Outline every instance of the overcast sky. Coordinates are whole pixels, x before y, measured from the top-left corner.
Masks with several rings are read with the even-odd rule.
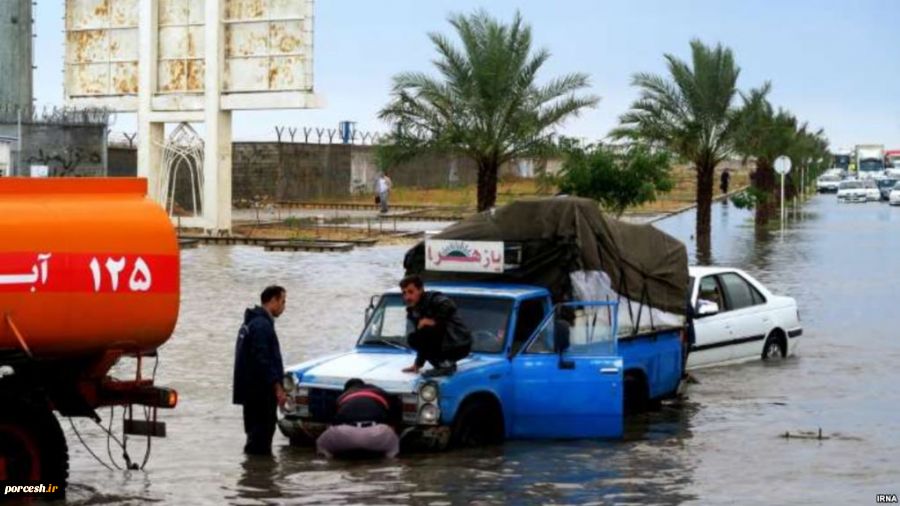
[[[449,12],[469,12],[480,7],[507,21],[517,9],[532,26],[536,44],[550,50],[553,56],[544,69],[543,78],[574,71],[587,72],[592,78],[591,92],[603,97],[599,107],[564,125],[563,134],[594,139],[604,137],[637,95],[629,80],[636,71],[664,72],[663,53],[688,57],[690,39],[695,37],[712,44],[720,42],[732,48],[742,70],[739,87],[746,90],[770,79],[773,83],[772,102],[789,109],[813,127],[823,127],[835,148],[864,143],[880,143],[900,149],[900,0],[694,0],[690,1],[492,0],[318,0],[315,9],[315,88],[325,99],[325,107],[315,110],[235,113],[234,138],[241,140],[275,139],[274,125],[333,127],[341,120],[357,121],[359,129],[384,131],[376,113],[387,102],[392,74],[408,70],[430,71],[434,51],[427,38],[428,31],[450,32],[446,19]],[[63,0],[36,0],[36,98],[39,104],[63,104]],[[131,115],[119,115],[114,130],[135,130]]]

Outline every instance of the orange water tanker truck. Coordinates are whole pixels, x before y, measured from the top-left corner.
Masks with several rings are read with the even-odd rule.
[[[165,435],[165,425],[157,419],[157,408],[174,408],[178,393],[155,385],[149,366],[159,347],[169,339],[176,323],[179,306],[179,249],[177,237],[166,213],[148,197],[145,179],[50,178],[46,179],[1,178],[0,183],[0,484],[52,483],[63,494],[68,474],[68,447],[55,411],[60,417],[86,417],[99,422],[98,409],[113,405],[125,408],[124,433],[149,437]],[[132,361],[128,378],[114,378],[110,370],[120,361]]]

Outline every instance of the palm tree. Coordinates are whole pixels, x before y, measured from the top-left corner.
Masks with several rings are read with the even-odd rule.
[[[378,115],[393,125],[392,134],[383,146],[379,157],[385,164],[393,164],[429,151],[462,154],[472,159],[478,166],[478,211],[495,206],[498,171],[501,165],[514,159],[543,155],[551,148],[556,127],[585,108],[593,107],[600,101],[596,96],[577,94],[589,85],[588,76],[578,73],[565,75],[548,81],[542,86],[537,84],[538,73],[551,55],[545,48],[533,51],[531,29],[517,12],[511,24],[504,24],[482,11],[469,15],[451,15],[449,19],[463,46],[458,47],[443,35],[434,33],[429,36],[439,55],[434,62],[438,77],[418,72],[401,73],[393,78],[392,100]]]
[[[740,70],[736,65],[731,50],[718,44],[713,49],[694,39],[691,43],[692,59],[690,64],[670,54],[665,55],[670,80],[655,74],[641,73],[634,75],[632,84],[642,89],[640,97],[620,119],[621,126],[613,131],[613,137],[640,139],[660,146],[692,163],[696,171],[697,193],[697,212],[696,235],[698,254],[702,259],[708,258],[710,247],[710,217],[715,167],[730,154],[733,125],[732,102],[737,92],[736,85]]]
[[[820,129],[814,132],[810,131],[808,126],[805,122],[795,133],[795,140],[787,155],[791,158],[793,165],[799,169],[791,174],[792,195],[804,191],[806,185],[818,175],[826,161],[830,161],[828,150],[829,143],[825,137],[824,130]]]
[[[771,89],[770,83],[765,83],[762,87],[752,90],[747,94],[742,94],[743,106],[736,112],[733,144],[736,152],[744,156],[745,160],[752,157],[755,161],[755,175],[752,182],[757,194],[756,210],[756,224],[765,225],[773,215],[778,203],[778,196],[774,164],[775,160],[782,155],[787,155],[798,146],[798,129],[796,117],[783,110],[776,111],[766,97]]]

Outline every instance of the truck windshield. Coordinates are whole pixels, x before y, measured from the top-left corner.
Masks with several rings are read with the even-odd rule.
[[[833,160],[833,166],[840,169],[845,170],[849,169],[850,161],[850,155],[834,155]]]
[[[871,172],[880,171],[884,169],[884,163],[880,160],[870,159],[860,160],[859,169],[860,172]]]
[[[500,353],[504,348],[512,304],[510,299],[483,297],[451,297],[457,306],[460,317],[472,334],[473,340],[472,351],[480,353]],[[383,297],[368,323],[358,344],[363,345],[378,345],[408,348],[407,336],[412,330],[403,301],[399,295],[392,294]]]

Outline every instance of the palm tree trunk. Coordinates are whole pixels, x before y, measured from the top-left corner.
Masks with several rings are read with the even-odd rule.
[[[697,181],[697,214],[696,227],[697,261],[701,264],[708,264],[711,259],[711,208],[713,192],[714,173],[715,165],[707,162],[696,165]]]
[[[477,208],[479,212],[490,209],[495,206],[497,191],[497,184],[499,165],[495,160],[486,159],[478,161]]]
[[[767,224],[775,214],[779,198],[776,191],[775,173],[772,167],[767,163],[758,163],[753,182],[754,186],[758,189],[763,200],[757,203],[756,209],[755,222],[758,225],[763,226]]]

